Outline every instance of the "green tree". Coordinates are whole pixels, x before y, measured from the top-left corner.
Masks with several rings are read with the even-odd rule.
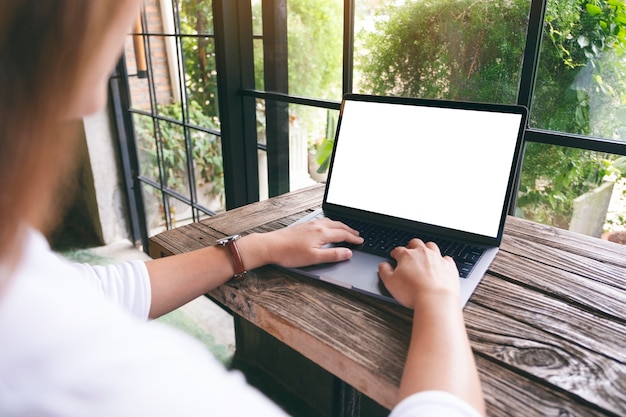
[[[623,138],[624,117],[623,108],[626,91],[626,68],[623,63],[624,48],[626,44],[626,5],[621,1],[565,0],[548,2],[541,56],[533,107],[531,114],[531,125],[545,129],[617,139]],[[607,175],[617,171],[611,168],[614,156],[570,148],[529,143],[526,148],[518,205],[524,216],[535,220],[566,227],[572,208],[573,199],[599,185]]]
[[[601,123],[590,123],[590,97],[612,102],[609,107],[618,107],[626,103],[625,98],[621,96],[626,93],[626,69],[622,59],[626,45],[626,6],[622,0],[564,0],[560,1],[548,1],[541,55],[533,107],[531,115],[531,125],[557,131],[600,136],[617,140],[621,135],[617,132],[624,124],[613,117],[604,119]],[[596,107],[607,108],[601,103],[594,103]]]
[[[211,37],[194,36],[204,34],[213,35],[212,8],[212,2],[208,0],[180,0],[179,7],[180,27],[181,33],[193,36],[183,36],[182,41],[185,75],[185,84],[188,100],[199,104],[207,116],[211,117],[213,124],[219,126],[219,114],[217,96],[217,77],[214,44]],[[197,120],[192,121],[198,125]]]
[[[386,94],[443,99],[503,102],[515,102],[519,80],[527,24],[528,0],[451,0],[447,1],[425,0],[410,2],[397,8],[388,7],[381,11],[374,31],[358,34],[367,53],[361,53],[360,67],[363,73],[361,90],[379,94]]]
[[[419,0],[381,10],[374,32],[360,34],[366,53],[359,66],[364,70],[362,89],[373,93],[446,99],[514,103],[517,96],[529,9],[528,0]],[[624,129],[619,110],[603,111],[591,118],[590,100],[609,103],[602,108],[613,109],[626,103],[626,70],[623,59],[626,42],[626,21],[625,6],[623,0],[562,0],[548,2],[540,62],[531,117],[532,126],[559,131],[617,138]],[[608,156],[574,149],[527,144],[518,205],[526,215],[536,220],[554,224],[569,216],[574,198],[597,185],[610,170]]]
[[[162,180],[165,186],[184,195],[189,195],[187,152],[184,129],[180,125],[164,121],[160,121],[155,125],[151,118],[143,116],[136,116],[134,125],[141,159],[141,175],[156,181]],[[223,167],[222,160],[221,144],[218,137],[195,129],[189,129],[188,135],[193,147],[191,153],[193,159],[192,164],[195,174],[197,190],[203,194],[197,197],[206,201],[216,200],[222,208],[224,201]],[[204,110],[197,102],[191,101],[188,110],[190,117],[200,125],[215,128],[212,118],[206,115]],[[182,120],[182,108],[179,102],[171,104],[159,106],[158,111],[160,115],[176,120]],[[155,200],[162,204],[158,192],[154,191]],[[158,210],[162,217],[165,212],[161,205]],[[158,159],[162,161],[162,171],[159,167]]]
[[[339,99],[341,95],[342,67],[342,42],[341,29],[343,25],[343,3],[339,1],[319,0],[287,0],[288,19],[287,23],[288,37],[288,80],[289,94],[310,98]],[[326,113],[315,108],[304,106],[290,106],[290,114],[293,122],[297,121],[299,132],[303,132],[306,140],[313,142],[324,137],[324,129],[321,130],[321,137],[317,137],[320,131],[319,126],[324,126],[327,118]],[[257,88],[264,88],[263,58],[260,43],[255,45],[255,83]],[[261,3],[256,1],[253,5],[253,13],[256,31],[260,31],[260,22],[262,18]],[[264,110],[261,106],[256,118],[259,123],[264,124]]]
[[[609,155],[573,148],[541,145],[536,143],[528,143],[525,150],[524,168],[521,173],[520,190],[519,196],[517,201],[518,215],[542,223],[554,225],[563,228],[567,228],[573,211],[573,200],[577,197],[600,185],[605,177],[614,173]]]
[[[343,25],[343,2],[339,1],[317,0],[288,0],[288,40],[289,90],[290,94],[307,97],[337,99],[341,94],[342,64],[342,44],[341,29]]]

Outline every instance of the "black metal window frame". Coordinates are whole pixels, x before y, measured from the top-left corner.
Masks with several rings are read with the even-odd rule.
[[[184,80],[185,63],[181,56],[183,50],[182,39],[196,37],[213,39],[214,35],[209,33],[195,34],[186,34],[181,31],[179,11],[173,2],[172,12],[176,29],[174,33],[154,32],[147,30],[130,33],[134,37],[140,37],[145,51],[146,67],[145,73],[128,74],[125,56],[121,57],[110,80],[109,86],[110,100],[117,126],[116,132],[120,146],[121,161],[129,205],[129,214],[133,238],[144,246],[144,250],[148,250],[148,231],[142,187],[149,186],[159,191],[161,195],[165,226],[169,230],[173,225],[168,199],[173,198],[192,208],[192,221],[198,221],[204,216],[213,216],[215,212],[199,204],[195,185],[196,181],[193,163],[193,153],[190,135],[193,130],[219,137],[223,136],[221,131],[196,125],[190,120],[187,92],[185,88],[180,88],[180,97],[176,97],[181,102],[182,120],[168,117],[159,113],[154,81],[152,77],[153,67],[150,38],[173,38],[176,42],[176,53],[178,77]],[[167,180],[162,158],[163,150],[161,142],[155,137],[159,176],[157,180],[141,175],[138,149],[133,119],[134,114],[152,118],[153,128],[156,136],[160,135],[159,122],[165,122],[180,127],[183,132],[185,145],[187,182],[189,195],[184,195],[166,186]],[[129,77],[148,78],[148,91],[150,103],[150,111],[139,109],[132,106]],[[146,15],[141,13],[142,27],[147,29]]]
[[[244,101],[248,98],[261,99],[267,103],[286,104],[295,104],[335,110],[340,109],[340,102],[301,97],[290,95],[281,87],[286,84],[287,74],[283,63],[269,64],[277,62],[275,56],[287,57],[286,44],[286,16],[287,0],[263,1],[264,55],[265,91],[256,90],[250,82],[243,82],[233,98]],[[531,0],[529,19],[518,94],[516,103],[531,109],[540,52],[546,8],[548,0]],[[621,155],[626,155],[626,143],[614,140],[537,129],[529,126],[526,132],[525,141]],[[282,163],[288,156],[288,128],[275,129],[271,126],[283,126],[279,120],[273,121],[269,118],[285,117],[285,112],[281,115],[275,115],[268,112],[267,116],[268,155],[269,165],[277,168],[269,173],[269,183],[270,195],[277,195],[287,191],[284,185],[289,179],[288,164]],[[249,55],[243,54],[247,59],[238,63],[249,68],[253,67],[252,56],[252,37],[250,1],[243,0],[237,1],[219,0],[213,4],[228,3],[232,9],[223,24],[233,28],[241,28],[239,43],[243,49],[250,49]],[[343,53],[343,77],[342,90],[343,94],[352,92],[353,80],[354,34],[356,0],[344,0]],[[255,119],[254,110],[243,117]],[[269,143],[276,143],[275,149],[270,149]],[[222,115],[230,110],[225,108]],[[279,88],[269,88],[275,85]]]
[[[289,191],[289,146],[288,105],[293,104],[336,110],[340,109],[340,101],[326,100],[290,95],[287,88],[287,0],[262,0],[263,36],[254,35],[252,25],[252,6],[250,0],[212,0],[214,32],[221,132],[208,132],[221,136],[224,164],[224,178],[227,210],[259,200],[258,150],[267,151],[269,196],[275,196]],[[517,103],[532,110],[532,100],[539,59],[547,0],[531,0],[529,19]],[[526,132],[525,141],[621,155],[626,155],[626,142],[537,129],[529,126]],[[356,0],[344,0],[343,51],[343,69],[342,94],[353,92],[354,26]],[[263,41],[265,90],[260,90],[255,87],[253,42],[260,37]],[[266,144],[257,143],[255,100],[264,100],[266,107]],[[128,126],[128,117],[120,115],[124,111],[118,111],[118,126],[125,126],[127,139],[121,141],[132,148],[132,126]],[[128,188],[136,201],[141,201],[140,190],[134,173],[126,181],[136,186]],[[121,62],[117,74],[118,84],[122,85],[124,76]],[[136,150],[131,150],[126,157],[131,165],[136,156]],[[163,189],[164,195],[171,195],[184,201],[189,200]],[[130,166],[130,172],[137,172],[137,167]],[[118,104],[124,107],[124,100],[117,99]],[[142,178],[138,179],[142,182],[157,186]],[[135,213],[134,218],[141,219],[140,213]],[[194,208],[210,215],[201,207]]]

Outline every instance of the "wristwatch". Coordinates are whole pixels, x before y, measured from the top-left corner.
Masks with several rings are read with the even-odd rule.
[[[228,249],[235,273],[234,272],[233,278],[239,279],[244,278],[247,272],[244,266],[240,251],[237,245],[236,241],[242,237],[237,234],[223,238],[216,241],[216,245],[225,247]]]

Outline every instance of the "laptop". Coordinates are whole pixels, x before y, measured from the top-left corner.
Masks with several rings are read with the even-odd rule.
[[[388,301],[395,302],[378,277],[378,263],[390,259],[389,252],[396,246],[405,245],[414,237],[436,242],[443,253],[453,257],[460,272],[462,307],[466,304],[498,252],[509,207],[516,185],[516,177],[521,159],[523,137],[528,111],[522,106],[347,94],[342,102],[322,207],[299,220],[295,224],[324,216],[341,221],[360,231],[365,240],[363,245],[352,247],[354,257],[343,262],[292,269],[298,273]]]

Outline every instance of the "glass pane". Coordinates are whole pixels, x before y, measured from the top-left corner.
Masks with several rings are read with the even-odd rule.
[[[209,128],[219,128],[219,114],[217,96],[217,77],[214,44],[212,39],[204,37],[183,37],[182,39],[185,61],[185,82],[187,98],[189,105],[189,122],[196,125]]]
[[[138,109],[146,111],[150,111],[150,96],[148,80],[147,78],[139,78],[137,67],[147,68],[146,54],[143,54],[141,49],[137,51],[137,55],[135,54],[134,41],[133,36],[129,36],[126,40],[124,50],[130,90],[131,102],[131,108]],[[142,37],[138,36],[138,41],[143,42]]]
[[[256,99],[256,112],[257,142],[260,144],[267,144],[266,133],[266,121],[265,104],[265,100],[261,99]]]
[[[289,108],[290,114],[290,172],[291,190],[302,188],[318,182],[325,182],[330,155],[334,140],[339,111],[291,104]]]
[[[147,227],[149,236],[153,236],[166,230],[165,213],[163,205],[162,194],[158,189],[146,184],[142,184],[142,190],[144,202]]]
[[[208,219],[212,217],[212,215],[205,214],[204,212],[198,211],[197,214],[198,221],[200,221]]]
[[[325,0],[287,0],[288,18],[288,49],[289,93],[298,96],[337,100],[341,99],[342,67],[342,58],[343,2],[338,0],[331,1]]]
[[[263,43],[261,39],[254,39],[253,42],[254,64],[255,84],[255,88],[259,90],[264,90],[264,69],[263,65],[264,61],[263,54]]]
[[[257,150],[258,160],[258,165],[259,187],[259,200],[265,200],[269,198],[269,181],[268,172],[267,151],[260,149]]]
[[[204,0],[200,1],[196,0],[179,0],[179,4],[178,8],[180,15],[180,33],[185,34],[213,34],[212,4],[212,0]],[[173,1],[171,0],[165,0],[165,3]]]
[[[623,1],[603,0],[576,0],[558,1],[550,0],[547,5],[540,59],[530,121],[532,126],[544,129],[614,139],[626,140],[626,63],[623,55],[626,50],[626,5]]]
[[[189,224],[193,222],[193,214],[191,205],[172,196],[166,196],[169,206],[171,222],[171,227],[174,228],[184,225]]]
[[[355,91],[366,93],[399,95],[403,96],[508,103],[516,103],[531,0],[494,0],[490,1],[470,0],[358,0],[355,18]]]
[[[151,81],[156,102],[162,105],[167,105],[180,100],[180,76],[177,61],[177,42],[175,36],[159,36],[165,34],[171,35],[176,33],[171,0],[162,0],[161,2],[149,1],[144,4],[145,9],[143,21],[143,33],[152,34],[145,38],[145,62],[150,71]],[[149,84],[145,84],[143,89],[135,88],[131,81],[131,95],[133,99],[133,107],[145,110],[150,110]],[[126,58],[129,74],[132,68],[137,62],[141,62],[141,51],[137,51],[138,56],[136,61],[133,55],[129,55],[129,49],[135,51],[133,46],[126,46]],[[132,41],[130,36],[127,44]]]
[[[177,192],[185,197],[190,198],[189,193],[189,183],[187,154],[183,127],[174,123],[159,121],[160,136],[162,148],[161,151],[162,164],[164,177],[164,183],[166,187]]]
[[[625,225],[626,203],[626,184],[622,174],[626,174],[626,157],[571,148],[529,142],[526,147],[517,202],[516,215],[530,220],[597,237],[610,232],[623,230]]]
[[[252,24],[253,36],[262,36],[263,32],[262,11],[262,0],[251,0],[252,16]]]
[[[221,141],[219,137],[214,135],[191,129],[191,135],[193,143],[194,167],[197,199],[199,204],[214,212],[223,211],[225,207],[224,180],[223,179],[223,162],[221,148]]]
[[[258,149],[258,160],[259,182],[259,190],[260,200],[264,200],[268,198],[269,194],[268,185],[268,173],[267,152],[262,149]],[[265,100],[260,99],[256,99],[256,110],[257,144],[267,144],[266,127],[265,104]]]
[[[168,105],[175,101],[179,100],[180,95],[179,88],[179,76],[176,62],[177,58],[176,53],[176,45],[173,37],[151,36],[146,39],[148,39],[146,52],[149,56],[147,63],[150,68],[150,74],[153,78],[155,101],[160,105]]]
[[[334,138],[338,115],[338,111],[306,106],[290,104],[289,109],[290,114],[289,135],[289,153],[290,189],[294,190],[306,187],[326,180],[328,161]]]
[[[294,190],[306,187],[326,180],[328,164],[332,149],[339,111],[301,105],[289,104],[289,155],[290,189]],[[267,154],[265,150],[258,150],[260,200],[266,199],[268,195],[268,173]],[[265,101],[257,98],[257,136],[259,144],[266,144],[265,113]]]
[[[149,0],[143,2],[144,14],[144,33],[160,33],[171,35],[177,33],[175,26],[175,4],[174,0]]]
[[[150,117],[141,115],[133,114],[134,125],[136,136],[138,151],[138,156],[140,168],[140,175],[153,181],[158,183],[160,178],[158,165],[156,145],[156,137],[154,131],[154,120]]]

